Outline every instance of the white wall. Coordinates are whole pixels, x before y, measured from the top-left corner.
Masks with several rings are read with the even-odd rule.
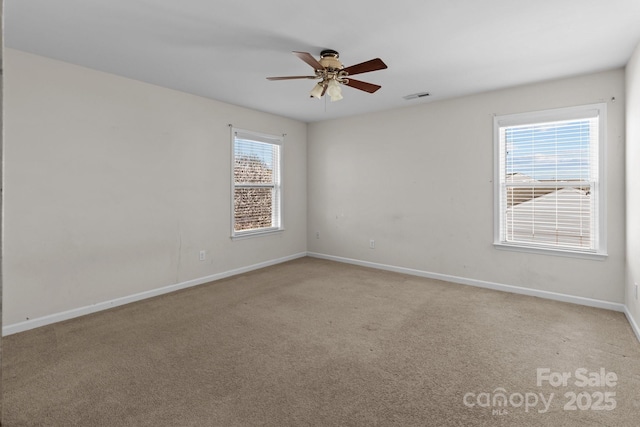
[[[174,91],[10,49],[5,50],[5,195],[4,322],[9,325],[268,261],[306,252],[306,124]],[[284,155],[284,232],[278,235],[230,241],[230,123],[241,128],[276,134],[286,133]],[[198,251],[207,250],[207,261],[198,261]]]
[[[627,93],[626,114],[626,225],[627,232],[626,247],[626,304],[628,313],[636,324],[640,326],[640,301],[635,297],[634,284],[640,285],[640,43],[626,66],[626,89]],[[635,333],[639,333],[638,328]]]
[[[624,70],[616,70],[596,74],[526,86],[355,117],[310,124],[308,136],[308,247],[310,252],[471,279],[565,294],[616,303],[624,302]],[[493,115],[531,111],[592,103],[608,102],[608,156],[606,181],[608,194],[608,257],[605,261],[589,260],[497,250],[493,247]],[[375,239],[376,249],[369,249],[369,239]]]
[[[639,320],[638,304],[630,300],[630,283],[640,275],[640,234],[632,219],[639,216],[638,171],[627,165],[627,215],[629,231],[626,300],[625,296],[624,155],[624,70],[611,71],[309,125],[299,122],[8,49],[5,58],[5,326],[233,270],[300,254],[306,251],[527,288],[626,304]],[[608,102],[608,259],[599,261],[500,251],[493,248],[493,115],[593,103]],[[277,235],[231,242],[229,187],[230,157],[229,124],[262,132],[286,133],[284,183],[286,232]],[[638,116],[639,58],[638,50],[627,68],[628,117]],[[628,119],[628,164],[638,164],[638,123]],[[199,249],[207,250],[207,262],[198,261]],[[370,238],[376,239],[376,249],[368,249]]]

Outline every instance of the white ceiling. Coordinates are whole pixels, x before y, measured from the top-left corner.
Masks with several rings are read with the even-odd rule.
[[[298,0],[5,0],[5,42],[6,46],[170,88],[309,122],[399,107],[522,84],[616,68],[625,65],[640,38],[640,0],[401,0],[378,2],[359,0],[307,2]],[[388,65],[388,69],[358,75],[357,79],[383,85],[374,95],[343,87],[344,100],[336,102],[309,98],[313,80],[267,81],[266,76],[312,75],[314,70],[290,52],[307,51],[317,57],[324,48],[336,49],[345,67],[378,57]],[[402,96],[427,90],[431,96],[406,102]]]

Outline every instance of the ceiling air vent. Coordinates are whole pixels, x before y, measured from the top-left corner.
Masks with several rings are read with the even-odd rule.
[[[426,97],[430,96],[431,95],[427,92],[420,92],[422,93],[418,93],[407,95],[403,97],[405,100],[409,100]]]

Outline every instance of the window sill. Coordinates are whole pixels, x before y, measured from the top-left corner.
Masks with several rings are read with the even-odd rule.
[[[256,237],[269,235],[278,234],[284,231],[284,228],[270,228],[268,229],[264,229],[252,231],[242,232],[234,234],[231,237],[232,240],[241,240]]]
[[[494,246],[496,249],[510,251],[533,253],[538,254],[554,256],[559,256],[595,260],[603,261],[607,259],[608,255],[606,253],[586,252],[557,249],[527,246],[494,242]]]

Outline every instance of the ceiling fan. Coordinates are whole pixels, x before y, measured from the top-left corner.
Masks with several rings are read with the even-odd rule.
[[[320,99],[326,92],[330,97],[332,102],[342,99],[340,83],[369,93],[375,93],[382,86],[349,78],[352,75],[359,74],[388,68],[387,65],[379,58],[377,58],[354,65],[345,68],[339,59],[339,54],[336,50],[326,49],[321,52],[319,60],[316,60],[310,53],[293,51],[293,54],[311,66],[315,71],[315,76],[309,76],[266,77],[269,80],[310,79],[318,79],[320,80],[311,91],[310,96]]]

